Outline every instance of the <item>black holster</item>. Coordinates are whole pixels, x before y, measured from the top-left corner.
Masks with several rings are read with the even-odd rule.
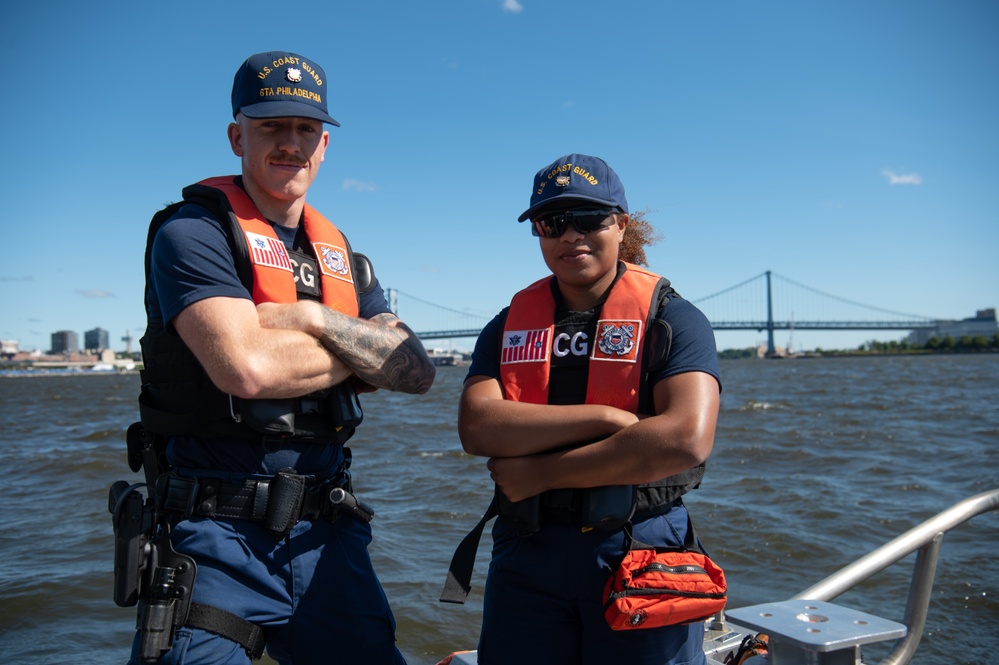
[[[190,610],[191,596],[196,575],[196,565],[193,558],[175,551],[170,541],[170,526],[163,514],[157,511],[154,498],[144,500],[136,485],[129,485],[124,481],[116,481],[109,491],[109,509],[112,514],[115,541],[113,598],[116,604],[123,607],[138,605],[137,627],[140,631],[139,657],[144,662],[155,662],[172,647],[175,630],[185,624]]]

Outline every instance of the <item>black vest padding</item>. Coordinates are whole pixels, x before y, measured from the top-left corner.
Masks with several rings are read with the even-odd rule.
[[[272,438],[342,444],[351,437],[362,416],[356,395],[349,381],[334,388],[291,400],[242,400],[224,393],[216,388],[194,355],[178,335],[168,330],[162,320],[149,317],[144,335],[140,340],[144,368],[140,373],[142,386],[139,398],[140,419],[146,429],[164,436],[189,435],[207,438],[234,438],[248,440],[264,440]],[[185,188],[183,201],[172,204],[155,214],[150,224],[145,255],[145,271],[147,282],[150,274],[152,244],[158,229],[184,205],[195,204],[205,208],[227,225],[227,238],[234,257],[238,277],[248,291],[253,292],[253,279],[248,250],[239,225],[223,192],[214,188],[196,184]],[[372,272],[368,263],[367,274],[371,279]]]

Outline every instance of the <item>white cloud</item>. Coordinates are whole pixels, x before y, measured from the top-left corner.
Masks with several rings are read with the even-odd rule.
[[[520,13],[523,9],[523,7],[518,0],[502,0],[501,6],[504,12],[515,13]]]
[[[348,178],[343,181],[342,188],[344,191],[348,191],[352,190],[366,192],[374,192],[378,189],[375,183],[370,183]]]
[[[85,298],[115,298],[116,296],[112,293],[97,289],[77,289],[75,292]]]
[[[922,185],[922,178],[918,173],[898,174],[890,170],[886,169],[881,172],[888,180],[891,185]]]

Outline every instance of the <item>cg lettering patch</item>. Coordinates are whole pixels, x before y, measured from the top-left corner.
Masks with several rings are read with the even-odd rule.
[[[253,264],[286,270],[290,272],[294,270],[284,244],[278,239],[246,231],[245,235]]]
[[[549,357],[548,353],[549,347],[550,328],[536,330],[518,331],[504,331],[501,358],[501,364],[529,362],[547,362]]]
[[[593,352],[593,360],[601,360],[633,363],[637,361],[641,328],[641,322],[636,320],[600,320],[597,324],[596,342]]]
[[[353,283],[350,264],[347,257],[346,249],[329,244],[318,242],[313,242],[313,247],[318,260],[319,266],[322,273],[328,276],[348,282]]]

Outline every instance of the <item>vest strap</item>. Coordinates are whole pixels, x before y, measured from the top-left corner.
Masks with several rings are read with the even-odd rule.
[[[457,547],[450,564],[440,602],[446,602],[460,604],[464,603],[471,589],[470,583],[478,547],[484,527],[491,519],[497,515],[495,497],[490,503],[480,521],[465,537]]]

